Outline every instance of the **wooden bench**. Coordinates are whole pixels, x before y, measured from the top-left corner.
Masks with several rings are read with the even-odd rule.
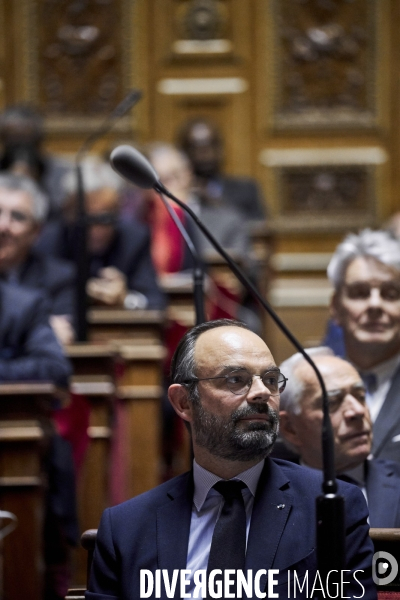
[[[43,459],[48,441],[53,431],[50,415],[56,388],[50,383],[25,383],[0,384],[0,508],[16,515],[18,522],[17,528],[4,539],[2,550],[3,554],[3,597],[9,600],[20,600],[25,597],[31,600],[42,600],[43,578],[43,526],[45,507],[45,498],[46,474],[43,470]]]

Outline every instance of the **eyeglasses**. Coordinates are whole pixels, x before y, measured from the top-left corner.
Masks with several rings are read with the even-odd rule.
[[[235,395],[243,395],[249,392],[252,385],[254,377],[259,377],[271,395],[278,395],[283,392],[286,386],[287,378],[278,370],[268,371],[262,375],[252,375],[245,369],[239,369],[226,375],[207,378],[194,378],[184,381],[183,384],[192,383],[196,383],[200,381],[204,381],[220,379],[224,379],[226,387]]]
[[[360,299],[364,300],[370,297],[372,289],[379,289],[380,296],[383,300],[392,301],[396,301],[400,299],[400,282],[388,281],[383,283],[380,285],[372,285],[366,282],[356,282],[344,285],[344,290],[348,298],[353,299]]]

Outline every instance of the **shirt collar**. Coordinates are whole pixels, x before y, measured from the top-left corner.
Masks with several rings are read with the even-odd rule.
[[[194,494],[193,501],[198,511],[201,509],[211,488],[215,485],[214,484],[223,479],[200,466],[194,458],[193,465],[194,489]],[[258,463],[234,477],[233,480],[239,480],[246,484],[252,495],[255,496],[259,478],[264,466],[264,459]]]
[[[398,354],[393,357],[377,365],[373,369],[369,369],[366,373],[373,373],[377,378],[378,387],[392,378],[400,363],[400,354]],[[361,377],[365,372],[360,371]]]

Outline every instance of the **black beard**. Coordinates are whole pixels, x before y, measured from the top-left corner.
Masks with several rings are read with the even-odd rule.
[[[271,451],[279,430],[279,420],[278,413],[265,403],[252,405],[245,408],[240,408],[233,412],[228,421],[205,410],[200,401],[193,403],[193,417],[192,430],[195,441],[200,446],[205,448],[213,455],[230,461],[247,461],[259,458],[265,458]],[[258,421],[248,422],[245,430],[239,428],[238,423],[242,418],[258,414],[268,414],[269,421]]]

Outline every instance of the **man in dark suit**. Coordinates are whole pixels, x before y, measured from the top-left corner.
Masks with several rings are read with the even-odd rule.
[[[219,132],[215,125],[209,120],[200,117],[187,121],[179,132],[178,144],[189,158],[195,175],[197,179],[197,186],[196,190],[205,202],[219,202],[229,208],[235,209],[245,221],[263,220],[266,216],[266,205],[259,186],[253,179],[227,176],[222,175],[221,169],[223,157],[223,143]]]
[[[57,336],[62,343],[69,343],[73,340],[74,334],[72,324],[72,316],[74,312],[74,291],[75,273],[74,266],[68,262],[45,255],[40,255],[35,251],[34,246],[47,215],[48,209],[48,201],[31,178],[4,173],[0,173],[0,276],[11,283],[29,288],[42,290],[48,297],[51,317],[50,322]]]
[[[308,350],[321,373],[327,389],[330,407],[330,414],[333,431],[335,456],[335,469],[338,477],[357,484],[365,493],[369,509],[369,522],[371,527],[400,527],[400,466],[398,462],[369,458],[372,442],[372,425],[368,408],[366,404],[366,390],[358,372],[350,363],[333,355],[328,348],[321,347]],[[320,442],[322,427],[322,412],[321,389],[314,372],[301,354],[297,353],[282,363],[281,368],[288,377],[288,384],[281,396],[280,429],[281,435],[298,453],[300,463],[314,469],[322,469],[322,451]]]
[[[40,291],[26,289],[0,281],[0,382],[27,381],[50,381],[60,388],[66,388],[72,371],[70,363],[64,355],[61,347],[49,323],[49,314],[47,300]],[[78,527],[75,494],[75,475],[70,444],[55,433],[50,438],[44,457],[45,467],[48,478],[44,531],[45,587],[45,600],[54,600],[64,598],[69,582],[70,571],[69,558],[69,546],[78,544]]]
[[[51,381],[65,388],[71,373],[71,367],[62,350],[49,324],[49,317],[48,306],[44,297],[40,291],[28,290],[0,281],[0,381]]]
[[[95,158],[88,158],[82,165],[82,169],[85,191],[86,210],[90,223],[87,234],[87,244],[89,263],[89,279],[87,285],[87,293],[95,302],[111,306],[124,306],[129,309],[163,309],[165,305],[165,298],[157,283],[156,275],[150,252],[150,236],[147,226],[137,222],[124,222],[119,219],[119,190],[124,181],[105,163]],[[36,249],[42,254],[48,253],[54,256],[76,262],[83,257],[77,256],[77,233],[75,224],[76,192],[76,178],[74,172],[65,179],[64,183],[69,199],[64,221],[49,224],[45,229]]]
[[[306,572],[309,580],[316,578],[315,523],[315,497],[320,494],[320,476],[296,465],[268,458],[278,430],[279,393],[285,386],[285,377],[280,373],[268,348],[260,338],[240,322],[220,319],[196,326],[182,338],[172,361],[172,384],[169,389],[169,398],[175,410],[191,429],[194,455],[193,470],[119,506],[106,510],[100,524],[87,600],[132,600],[144,594],[141,580],[144,570],[153,573],[158,569],[166,569],[170,581],[174,569],[187,569],[189,582],[185,591],[193,596],[198,577],[209,568],[210,572],[229,555],[229,564],[242,564],[244,574],[251,568],[254,576],[259,578],[261,593],[273,591],[283,598],[288,597],[288,585],[293,595],[293,574],[303,583]],[[346,566],[349,584],[344,587],[344,597],[376,598],[376,591],[369,574],[373,550],[369,539],[365,501],[357,487],[341,482],[340,489],[346,499]],[[227,488],[243,488],[235,497],[225,495]],[[298,598],[310,597],[304,586],[303,591],[296,589]],[[357,569],[364,591],[352,576]],[[237,546],[231,542],[241,526],[242,536],[237,538]],[[173,598],[183,597],[178,585]],[[167,598],[164,583],[161,587],[161,598]],[[247,597],[258,597],[255,589]],[[266,571],[270,569],[277,569],[274,575]],[[278,582],[273,585],[273,575]]]
[[[400,241],[394,238],[387,231],[373,231],[366,229],[357,234],[349,234],[337,248],[328,267],[328,275],[334,286],[334,293],[331,304],[331,310],[336,326],[340,326],[343,336],[343,346],[345,357],[356,367],[364,381],[367,389],[367,402],[373,423],[373,436],[372,453],[375,458],[379,458],[400,461],[400,259]],[[332,335],[323,342],[331,346]],[[338,335],[333,339],[338,348]]]

